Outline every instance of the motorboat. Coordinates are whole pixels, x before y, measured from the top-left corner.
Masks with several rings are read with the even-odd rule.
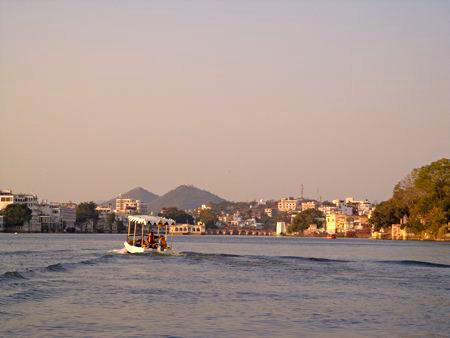
[[[170,237],[169,226],[175,224],[175,220],[162,217],[146,215],[128,215],[128,224],[127,237],[124,243],[124,248],[126,252],[131,254],[158,253],[168,252],[173,250],[173,239]],[[169,244],[169,239],[171,243]]]

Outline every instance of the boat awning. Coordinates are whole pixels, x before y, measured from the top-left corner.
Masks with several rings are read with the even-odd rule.
[[[172,219],[170,219],[162,217],[145,215],[129,215],[128,217],[128,221],[146,225],[148,224],[155,225],[159,224],[166,225],[172,225],[176,222]]]

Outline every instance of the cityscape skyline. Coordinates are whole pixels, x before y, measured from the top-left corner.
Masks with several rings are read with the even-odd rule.
[[[0,117],[3,128],[0,134],[0,188],[35,193],[49,200],[104,200],[139,185],[159,195],[181,184],[191,184],[219,195],[228,200],[277,199],[284,196],[299,196],[301,183],[306,197],[328,199],[350,196],[381,201],[391,196],[393,186],[413,169],[450,155],[450,84],[449,3],[439,1],[377,2],[287,2],[252,4],[196,2],[190,4],[137,1],[123,3],[52,1],[26,2],[0,1]]]

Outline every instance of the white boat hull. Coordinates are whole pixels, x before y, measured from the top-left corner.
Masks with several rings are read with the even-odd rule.
[[[155,252],[159,253],[163,253],[172,249],[170,248],[168,248],[162,252],[159,246],[157,249],[150,248],[146,248],[138,247],[131,245],[126,242],[124,242],[124,246],[127,252],[131,254],[139,254]]]
[[[128,253],[134,254],[138,253],[142,253],[149,252],[153,251],[153,249],[145,249],[141,247],[137,247],[129,244],[126,242],[124,242],[124,245]]]

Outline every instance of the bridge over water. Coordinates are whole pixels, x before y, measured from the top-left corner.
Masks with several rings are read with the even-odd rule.
[[[251,229],[243,228],[225,228],[221,229],[207,229],[206,232],[207,235],[226,235],[247,236],[273,236],[274,234],[272,231],[266,230]]]

